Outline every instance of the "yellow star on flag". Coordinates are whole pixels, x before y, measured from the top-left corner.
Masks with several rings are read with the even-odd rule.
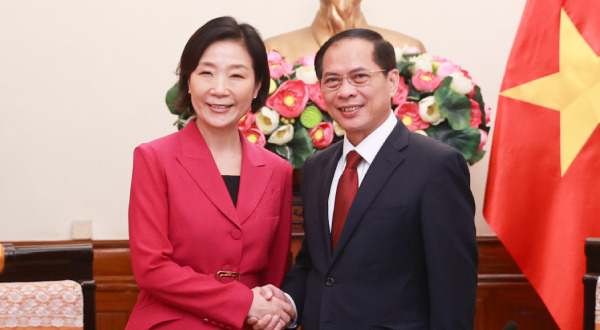
[[[561,176],[563,176],[600,121],[600,59],[580,34],[566,12],[562,8],[560,26],[559,67],[559,72],[543,77],[503,91],[500,95],[527,102],[558,111],[560,112],[560,146]]]

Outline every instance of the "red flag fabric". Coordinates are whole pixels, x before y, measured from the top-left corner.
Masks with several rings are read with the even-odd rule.
[[[484,217],[538,293],[561,329],[581,329],[583,322],[583,289],[582,278],[585,272],[584,242],[587,237],[600,237],[600,18],[600,0],[528,0],[507,65],[500,96],[495,124],[484,207]]]

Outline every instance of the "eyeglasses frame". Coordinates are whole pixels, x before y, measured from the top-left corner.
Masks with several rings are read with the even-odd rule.
[[[382,72],[386,72],[389,71],[385,69],[381,69],[379,70],[375,70],[365,71],[369,73],[369,78],[367,82],[363,85],[355,85],[352,81],[351,82],[350,75],[345,75],[341,76],[342,80],[342,81],[338,87],[333,89],[325,88],[323,88],[322,81],[322,79],[319,79],[319,84],[323,92],[331,92],[339,90],[343,84],[343,80],[347,80],[349,84],[355,87],[361,87],[368,86],[374,73]]]

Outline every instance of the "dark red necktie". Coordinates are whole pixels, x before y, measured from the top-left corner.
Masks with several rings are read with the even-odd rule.
[[[332,243],[332,248],[334,251],[338,241],[348,214],[348,212],[358,189],[358,181],[357,166],[363,158],[354,150],[347,154],[346,166],[340,178],[337,186],[334,210],[333,215],[331,235]]]

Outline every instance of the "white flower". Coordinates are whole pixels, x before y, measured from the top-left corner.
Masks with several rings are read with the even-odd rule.
[[[419,69],[425,72],[433,72],[433,68],[432,59],[430,55],[426,53],[410,58],[410,61],[415,63],[410,69],[413,74],[415,74]]]
[[[278,112],[269,108],[265,106],[258,111],[255,116],[256,124],[261,131],[266,135],[270,134],[272,132],[277,128],[279,124],[280,116]]]
[[[333,121],[333,126],[335,135],[339,137],[344,136],[345,132],[344,128],[340,125],[337,122]]]
[[[291,141],[294,135],[294,128],[291,124],[287,124],[281,126],[274,131],[270,136],[268,140],[269,143],[271,143],[279,145],[283,145]]]
[[[314,67],[310,67],[302,66],[296,69],[296,78],[303,81],[307,84],[313,84],[317,82],[318,80]]]
[[[399,47],[394,47],[395,57],[397,63],[403,61],[403,49]]]
[[[423,130],[417,130],[413,132],[426,136],[428,136],[426,132]]]
[[[450,85],[450,89],[458,93],[463,94],[468,94],[473,90],[474,86],[473,82],[468,78],[461,72],[455,72],[451,74],[448,76],[452,77],[452,81]]]
[[[437,125],[446,119],[442,115],[439,110],[439,106],[435,100],[434,96],[428,96],[419,101],[419,113],[422,119],[427,122],[433,125]]]

